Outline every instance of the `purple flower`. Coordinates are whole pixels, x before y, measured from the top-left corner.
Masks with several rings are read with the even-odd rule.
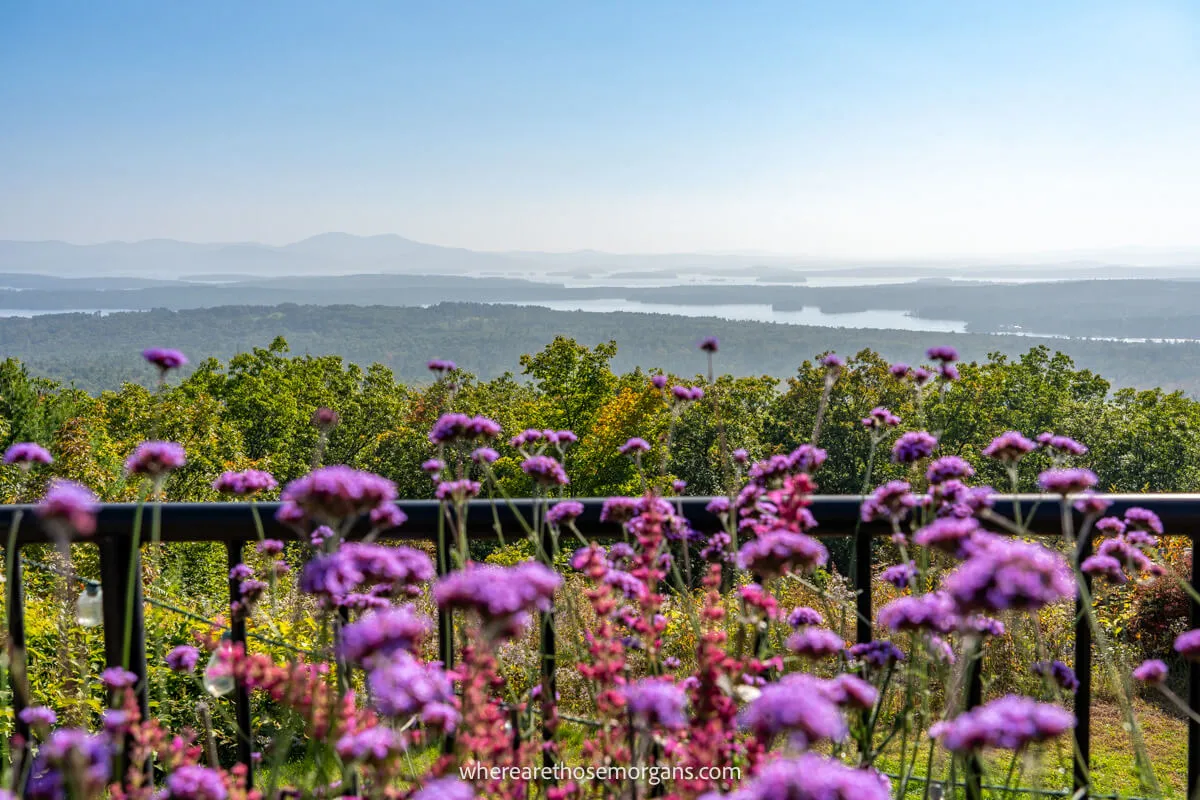
[[[905,657],[902,651],[891,642],[884,640],[875,640],[870,642],[853,645],[847,651],[851,658],[859,662],[878,668],[882,668],[899,661],[903,661]]]
[[[524,446],[541,440],[543,436],[543,431],[536,429],[526,429],[510,440],[511,446],[518,449]]]
[[[433,591],[434,598],[440,608],[463,609],[475,612],[482,620],[486,635],[492,638],[515,635],[527,624],[531,611],[549,611],[555,592],[563,580],[556,572],[537,562],[527,561],[512,567],[473,566],[446,575],[435,584]]]
[[[340,645],[340,652],[349,664],[364,664],[380,656],[390,656],[399,651],[416,652],[418,646],[431,628],[431,621],[422,615],[417,614],[411,604],[369,614],[343,628]]]
[[[923,386],[929,382],[932,379],[933,375],[929,370],[923,367],[916,367],[911,371],[911,375],[915,384],[918,386]]]
[[[34,727],[43,726],[48,727],[57,723],[57,715],[53,710],[45,706],[36,705],[27,707],[21,710],[19,717],[24,724]]]
[[[1064,455],[1082,456],[1088,452],[1088,448],[1084,445],[1067,436],[1056,435],[1047,432],[1038,435],[1037,439],[1038,443],[1045,447],[1055,450]]]
[[[936,346],[928,349],[926,353],[926,357],[931,360],[947,363],[958,361],[959,356],[955,348],[948,346]]]
[[[288,484],[281,494],[281,499],[300,508],[310,517],[320,522],[335,526],[343,521],[371,511],[383,504],[394,502],[396,495],[395,485],[391,481],[372,473],[361,471],[342,465],[335,465],[320,468]]]
[[[256,544],[256,551],[261,554],[277,556],[283,552],[284,544],[282,541],[273,539],[265,539]]]
[[[1081,572],[1094,578],[1102,578],[1118,585],[1122,585],[1128,582],[1128,577],[1124,572],[1120,561],[1110,555],[1096,554],[1085,559],[1080,565]]]
[[[1132,677],[1137,681],[1153,684],[1160,684],[1164,682],[1168,674],[1168,668],[1165,662],[1155,659],[1145,661],[1132,671]]]
[[[916,501],[911,492],[911,486],[907,482],[898,480],[889,482],[879,487],[864,501],[861,511],[861,517],[864,522],[869,522],[882,519],[901,521],[908,515],[910,509],[915,506]]]
[[[833,353],[829,353],[819,359],[819,363],[829,370],[834,372],[838,371],[845,366],[845,362],[843,358]]]
[[[1174,643],[1174,649],[1187,660],[1192,661],[1200,662],[1200,629],[1194,629],[1178,635]]]
[[[84,797],[102,796],[111,776],[112,751],[107,737],[88,733],[79,728],[60,728],[52,733],[39,749],[33,764],[23,796],[35,800],[64,800],[75,792]],[[70,775],[69,785],[64,772]]]
[[[1074,716],[1058,706],[1039,702],[1027,697],[1007,695],[960,715],[953,720],[940,722],[931,727],[930,735],[940,740],[943,746],[954,752],[972,751],[990,747],[1018,751],[1029,744],[1056,738],[1074,727]]]
[[[335,750],[344,761],[382,764],[391,758],[403,752],[406,744],[402,736],[393,729],[382,725],[377,725],[359,731],[345,734],[337,742]]]
[[[409,800],[474,800],[474,791],[471,785],[457,778],[451,777],[444,777],[426,782],[423,787],[409,798]]]
[[[254,573],[252,568],[248,565],[244,563],[239,563],[232,568],[229,573],[229,580],[239,582],[251,578]]]
[[[816,539],[806,534],[794,532],[781,528],[768,531],[743,545],[738,554],[738,566],[763,579],[778,577],[793,571],[804,573],[826,564],[828,560],[828,550]]]
[[[1125,522],[1129,529],[1160,535],[1165,531],[1158,515],[1147,509],[1139,507],[1131,507],[1124,514]]]
[[[438,500],[443,501],[463,502],[479,495],[482,486],[477,482],[467,479],[453,481],[445,481],[438,484],[435,495]]]
[[[384,503],[371,510],[369,517],[373,527],[382,530],[390,530],[402,526],[407,520],[407,515],[395,503]]]
[[[479,447],[471,453],[471,457],[474,462],[481,464],[487,463],[488,464],[493,463],[499,458],[499,454],[495,449],[488,447]]]
[[[917,571],[915,562],[909,561],[904,563],[894,565],[885,569],[880,573],[879,578],[883,581],[892,585],[898,589],[905,589],[914,581],[917,576]]]
[[[469,417],[460,413],[447,413],[438,419],[429,433],[429,440],[435,444],[447,444],[459,441],[464,441],[485,438],[494,438],[500,434],[501,426],[493,420],[482,416]]]
[[[660,375],[662,374],[652,376],[651,383],[654,387],[661,390],[666,387],[668,379],[666,375]]]
[[[877,616],[879,624],[893,631],[910,630],[929,630],[941,633],[949,633],[957,627],[960,620],[953,598],[944,592],[933,592],[921,595],[900,597],[890,602],[880,609]]]
[[[418,585],[435,577],[433,566],[428,556],[412,548],[363,543],[346,543],[333,553],[318,555],[306,563],[300,579],[300,590],[318,596],[324,605],[339,606],[363,584],[375,584],[390,592],[414,593]]]
[[[625,455],[647,452],[651,449],[649,443],[642,438],[632,437],[617,449],[619,453]]]
[[[1103,513],[1112,505],[1111,501],[1098,496],[1090,492],[1086,492],[1077,495],[1072,504],[1075,510],[1082,514],[1089,515],[1098,515]]]
[[[1004,623],[997,619],[981,615],[974,615],[967,618],[965,622],[965,627],[974,630],[979,633],[992,636],[1002,636],[1007,631]]]
[[[672,394],[677,401],[686,402],[697,401],[703,398],[704,394],[702,387],[689,387],[681,385],[676,385],[671,388]]]
[[[546,513],[546,521],[553,526],[560,527],[571,522],[583,514],[584,510],[583,504],[577,501],[573,501],[568,500],[558,502],[549,508]]]
[[[322,432],[327,432],[339,424],[340,418],[339,414],[335,411],[327,407],[321,406],[316,409],[310,419],[312,425]]]
[[[718,345],[719,343],[717,337],[713,336],[707,336],[699,343],[699,349],[709,353],[716,353],[718,350]]]
[[[1075,692],[1079,686],[1079,682],[1073,670],[1062,661],[1056,660],[1050,662],[1043,661],[1034,663],[1031,671],[1040,676],[1049,677],[1061,688],[1070,692]]]
[[[889,374],[893,377],[899,379],[903,379],[907,377],[910,371],[910,366],[904,363],[898,362],[889,366]]]
[[[622,524],[633,518],[637,511],[637,504],[633,498],[623,497],[610,497],[605,500],[602,506],[600,522],[611,522]]]
[[[687,727],[687,718],[685,711],[687,700],[685,693],[678,685],[666,680],[648,678],[625,686],[622,691],[629,712],[638,725],[648,728],[658,727],[675,730]]]
[[[394,546],[372,543],[354,542],[343,544],[339,551],[340,556],[351,560],[366,582],[385,585],[412,595],[418,585],[433,579],[435,575],[433,564],[428,555],[417,549],[405,546]]]
[[[528,458],[521,464],[521,469],[537,483],[543,486],[563,486],[569,484],[570,480],[562,466],[556,459],[545,455],[536,455]]]
[[[27,470],[35,464],[51,464],[53,459],[48,451],[40,445],[30,442],[12,444],[4,453],[2,463],[6,465],[16,465],[21,468]]]
[[[174,349],[154,347],[143,350],[142,355],[145,360],[155,366],[164,373],[172,369],[178,368],[187,364],[188,360],[182,352]]]
[[[980,611],[1001,611],[1009,609],[1031,611],[1075,595],[1075,584],[1072,573],[1062,555],[1039,544],[1005,539],[1000,537],[976,538],[972,545],[970,557],[943,580],[942,587],[956,602],[960,609]]]
[[[872,684],[855,675],[849,674],[839,674],[834,678],[825,682],[824,689],[828,697],[840,706],[868,710],[873,708],[879,697],[879,692]]]
[[[951,382],[959,380],[960,375],[957,367],[949,363],[943,363],[939,369],[939,372],[943,379]]]
[[[728,498],[723,496],[719,496],[713,498],[705,507],[708,512],[718,516],[722,516],[729,513],[730,505]]]
[[[731,453],[732,457],[735,462],[739,464],[745,464],[749,459],[748,451],[743,448],[738,448]]]
[[[439,459],[434,458],[424,461],[421,465],[422,471],[429,475],[434,476],[441,472],[445,469],[445,462]]]
[[[817,470],[827,459],[827,451],[809,444],[803,444],[787,455],[787,462],[789,469],[811,474]]]
[[[199,651],[195,646],[183,645],[174,648],[167,655],[165,659],[167,665],[173,671],[187,673],[194,671],[199,659]]]
[[[974,518],[941,517],[917,531],[913,538],[914,543],[920,546],[941,550],[961,558],[966,556],[971,548],[970,543],[982,530]]]
[[[805,748],[823,740],[840,741],[845,738],[848,729],[838,705],[829,695],[823,681],[804,673],[791,673],[763,688],[760,695],[744,709],[740,717],[740,724],[765,741],[769,741],[785,733],[797,747]]]
[[[796,628],[813,625],[822,625],[825,621],[823,616],[816,610],[806,606],[799,606],[792,609],[787,618],[788,623],[791,627]]]
[[[100,678],[102,683],[108,688],[113,690],[132,687],[137,683],[138,679],[137,675],[120,667],[110,667],[101,672]]]
[[[892,459],[895,463],[904,464],[911,464],[930,456],[937,445],[937,438],[924,431],[912,431],[902,434],[893,446]]]
[[[447,732],[453,731],[459,721],[451,678],[437,665],[421,663],[406,652],[401,651],[373,668],[368,674],[368,691],[374,706],[383,716],[405,718],[417,715],[427,724]]]
[[[983,455],[1007,463],[1016,463],[1037,448],[1037,444],[1016,431],[1008,431],[993,439],[991,443],[983,450]]]
[[[805,753],[795,758],[782,758],[771,762],[761,769],[756,777],[742,784],[741,788],[727,795],[719,795],[714,792],[702,796],[701,800],[719,800],[724,797],[733,800],[888,800],[891,796],[891,785],[888,778],[871,768],[853,768],[839,761],[813,753]]]
[[[123,734],[129,726],[130,716],[126,711],[119,709],[111,708],[105,710],[102,714],[101,722],[105,732],[111,736],[115,736]]]
[[[183,447],[177,443],[160,441],[141,442],[125,462],[126,471],[132,475],[144,475],[154,478],[159,478],[184,465],[186,461],[186,455]]]
[[[226,471],[214,481],[213,487],[217,492],[238,496],[251,495],[276,488],[278,484],[274,478],[269,472],[253,469],[249,469],[242,472]]]
[[[87,536],[95,532],[98,507],[95,495],[87,488],[75,482],[55,479],[51,484],[45,496],[35,509],[35,513],[48,525]]]
[[[168,800],[225,800],[229,795],[221,773],[212,768],[196,765],[184,765],[174,769],[168,777],[166,783]]]
[[[873,409],[868,416],[862,419],[862,425],[866,428],[872,430],[880,430],[887,427],[895,427],[900,424],[901,418],[885,407],[880,406]]]
[[[975,470],[967,461],[957,456],[950,455],[938,458],[929,465],[926,475],[928,480],[931,484],[940,484],[952,479],[964,479],[975,475]]]
[[[845,647],[845,641],[833,631],[823,628],[807,626],[790,635],[786,642],[786,648],[802,656],[813,659],[824,658],[841,652]]]
[[[437,372],[451,372],[458,369],[454,361],[441,359],[433,359],[427,362],[427,367],[430,371]]]
[[[1046,492],[1065,496],[1082,492],[1096,486],[1099,478],[1091,470],[1080,468],[1072,468],[1070,469],[1049,470],[1041,473],[1038,478],[1038,485]]]

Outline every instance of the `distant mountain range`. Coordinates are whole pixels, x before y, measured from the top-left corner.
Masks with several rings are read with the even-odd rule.
[[[420,243],[397,235],[359,236],[342,233],[327,233],[282,246],[253,243],[194,243],[165,239],[80,245],[57,241],[0,241],[0,272],[83,278],[117,276],[167,280],[350,274],[354,273],[539,275],[557,273],[560,277],[593,273],[686,271],[741,275],[791,270],[811,276],[836,274],[875,277],[900,274],[910,277],[964,276],[991,278],[1044,275],[1048,271],[1068,277],[1137,277],[1182,278],[1200,276],[1200,248],[1131,248],[998,258],[850,260],[754,253],[734,254],[617,254],[592,251],[561,253],[527,252],[485,252]]]

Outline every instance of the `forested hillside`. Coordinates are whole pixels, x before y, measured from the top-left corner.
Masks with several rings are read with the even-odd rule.
[[[550,344],[508,364],[517,373],[484,379],[463,372],[435,381],[428,372],[415,382],[401,383],[386,366],[360,367],[336,356],[296,355],[282,338],[224,362],[193,352],[194,371],[156,398],[151,390],[132,383],[98,394],[62,387],[12,358],[0,364],[0,445],[29,440],[50,446],[57,459],[50,473],[82,480],[110,500],[133,498],[135,489],[122,478],[121,462],[143,438],[166,438],[186,446],[189,463],[170,483],[171,499],[213,499],[212,479],[223,470],[255,466],[272,471],[282,484],[308,470],[316,435],[309,418],[320,405],[337,410],[342,420],[330,438],[327,460],[381,473],[398,483],[402,497],[429,497],[433,488],[419,466],[434,453],[426,435],[435,418],[450,406],[451,382],[459,383],[453,408],[498,419],[508,434],[527,428],[572,428],[581,438],[566,458],[572,495],[591,496],[640,491],[636,472],[617,447],[632,435],[655,443],[646,463],[659,464],[667,436],[672,440],[665,479],[685,479],[692,494],[720,492],[717,458],[719,419],[725,423],[731,448],[746,448],[754,459],[791,449],[807,439],[816,411],[824,369],[806,359],[791,378],[720,375],[700,402],[674,407],[643,370],[614,370],[619,351],[612,342],[590,347],[559,337]],[[889,376],[887,361],[867,349],[853,357],[836,385],[820,443],[830,454],[820,479],[822,492],[860,492],[870,443],[860,421],[876,405],[888,406],[913,426],[941,432],[940,452],[961,454],[980,466],[981,480],[1006,489],[1009,481],[998,465],[978,455],[994,436],[1006,430],[1062,432],[1092,445],[1083,461],[1100,475],[1104,489],[1120,491],[1194,491],[1200,487],[1200,402],[1160,390],[1113,389],[1107,380],[1037,346],[1015,360],[999,355],[962,366],[961,379],[941,394],[927,394],[920,409],[910,384]],[[693,348],[673,351],[668,371],[693,384],[703,382],[704,356]],[[495,468],[508,492],[525,495],[531,490],[514,450],[504,451]],[[722,373],[739,349],[755,346],[725,341],[715,363]],[[1028,490],[1042,465],[1034,455],[1023,465],[1022,488]],[[148,377],[133,347],[123,354],[130,373]],[[877,462],[873,479],[882,480],[900,468]],[[0,487],[0,500],[14,500],[12,484]],[[414,347],[397,331],[398,346]],[[452,349],[426,355],[458,356]]]
[[[379,362],[405,381],[427,381],[424,365],[430,354],[452,354],[463,368],[486,380],[515,369],[521,354],[535,352],[560,334],[591,345],[612,340],[619,345],[611,364],[618,372],[659,367],[685,374],[696,372],[687,355],[702,336],[714,333],[726,344],[721,355],[722,370],[735,375],[793,376],[804,357],[829,350],[852,353],[868,348],[887,358],[909,360],[933,344],[952,344],[969,360],[987,360],[992,352],[1018,357],[1041,340],[1022,337],[782,325],[653,314],[557,312],[535,307],[449,303],[428,308],[371,306],[230,306],[182,311],[160,310],[140,313],[47,315],[28,318],[0,318],[0,358],[18,358],[37,374],[76,384],[90,391],[118,388],[125,381],[147,381],[150,377],[134,354],[146,346],[165,345],[226,360],[284,336],[294,353],[337,354],[364,368]],[[1200,344],[1127,343],[1075,340],[1051,340],[1052,348],[1068,354],[1078,366],[1103,374],[1114,386],[1177,389],[1200,395]]]

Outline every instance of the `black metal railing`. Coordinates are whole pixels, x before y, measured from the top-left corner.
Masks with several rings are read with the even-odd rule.
[[[144,608],[140,560],[131,550],[136,504],[107,504],[100,508],[96,533],[85,540],[99,549],[106,661],[109,666],[122,666],[127,592],[133,590],[132,651],[128,668],[142,679],[146,676]],[[254,520],[247,503],[168,503],[161,505],[161,543],[198,542],[225,543],[230,570],[242,562],[244,548],[258,538]],[[811,509],[820,525],[813,533],[822,537],[850,537],[853,541],[853,585],[856,592],[857,641],[872,639],[872,543],[891,532],[883,523],[859,523],[860,496],[815,496]],[[1090,732],[1092,638],[1088,620],[1077,607],[1074,635],[1074,668],[1080,684],[1075,696],[1073,795],[1088,788]],[[39,524],[31,506],[0,506],[0,532],[9,530],[15,515],[22,514],[13,557],[13,582],[6,589],[10,638],[16,651],[25,652],[25,635],[21,547],[53,541]],[[1200,494],[1152,494],[1148,495],[1107,495],[1114,515],[1136,505],[1154,511],[1161,518],[1168,536],[1187,537],[1194,552],[1200,537]],[[517,514],[531,520],[534,501],[526,499],[509,502],[473,500],[466,524],[468,539],[495,540],[498,532],[522,529]],[[1041,495],[997,495],[995,511],[1001,515],[1018,507],[1025,529],[1032,535],[1058,535],[1061,531],[1060,499]],[[386,532],[384,539],[434,542],[442,509],[436,501],[410,501],[400,503],[409,518],[403,527]],[[252,770],[253,735],[249,696],[240,684],[233,694],[238,733],[237,759]],[[608,539],[621,535],[618,526],[599,521],[603,499],[588,499],[576,525],[585,538]],[[721,521],[705,509],[710,498],[681,498],[682,512],[698,532],[711,533],[721,529]],[[1191,797],[1200,785],[1200,724],[1188,719],[1187,796]],[[277,503],[258,503],[267,538],[296,540],[296,532],[273,521]],[[439,656],[449,664],[454,654],[453,629],[449,615],[441,613],[438,626]],[[542,625],[543,671],[552,682],[556,664],[553,626]],[[1200,665],[1189,665],[1187,700],[1192,711],[1200,712]],[[980,797],[982,776],[977,763],[964,778],[968,796]],[[982,676],[978,668],[971,671],[968,704],[981,703]],[[230,637],[234,643],[246,643],[246,627],[231,613]],[[28,734],[18,715],[24,698],[13,688],[17,733]],[[1189,626],[1200,627],[1200,604],[1190,600]],[[444,540],[435,562],[444,567],[450,563],[449,543]],[[146,680],[139,680],[141,709],[147,710]],[[229,603],[239,601],[237,582],[229,581]],[[1092,551],[1090,539],[1079,543],[1080,561]],[[1190,584],[1200,592],[1200,571],[1193,569]],[[553,703],[554,690],[544,693],[544,702]]]

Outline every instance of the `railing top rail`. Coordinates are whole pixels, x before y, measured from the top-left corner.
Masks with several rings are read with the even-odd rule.
[[[255,539],[257,532],[248,502],[165,502],[161,510],[161,542],[225,542]],[[1200,521],[1200,494],[1114,494],[1101,496],[1113,503],[1108,513],[1119,515],[1130,507],[1139,506],[1155,512],[1162,519],[1167,535],[1188,535]],[[859,529],[876,536],[891,533],[885,523],[859,524],[861,495],[817,495],[812,498],[812,511],[820,526],[813,533],[822,536],[847,536]],[[496,539],[496,522],[508,534],[522,529],[516,515],[531,520],[534,501],[528,497],[510,501],[483,499],[471,500],[466,533],[473,539]],[[1060,497],[1053,495],[1027,494],[998,494],[994,496],[996,514],[1010,516],[1016,500],[1029,532],[1037,534],[1054,534],[1060,531]],[[399,500],[399,504],[408,516],[408,523],[385,534],[390,539],[428,540],[436,526],[442,506],[435,500]],[[41,527],[32,505],[0,505],[0,531],[7,531],[16,512],[23,512],[17,540],[20,545],[52,541],[49,533]],[[100,505],[95,537],[127,535],[131,531],[137,503],[112,503]],[[584,537],[609,538],[620,535],[617,525],[599,521],[604,498],[571,498],[583,504],[584,512],[575,522]],[[682,506],[682,513],[699,533],[710,533],[722,528],[720,519],[706,509],[711,497],[671,498]],[[296,539],[295,531],[274,521],[279,502],[258,502],[257,506],[266,537],[287,540]]]

